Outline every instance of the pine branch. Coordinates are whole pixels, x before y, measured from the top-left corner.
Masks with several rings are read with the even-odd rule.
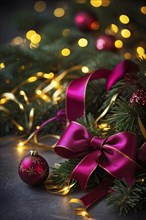
[[[78,119],[77,118],[77,122],[83,125],[91,134],[96,135],[97,135],[97,132],[99,136],[99,132],[102,132],[100,131],[96,128],[96,125],[95,120],[92,114],[90,112],[86,117],[82,117]]]
[[[80,159],[74,159],[72,160],[65,160],[65,161],[58,164],[55,164],[53,168],[52,166],[52,171],[51,180],[52,180],[54,185],[62,185],[70,176],[73,170],[78,164],[80,161]],[[97,186],[106,175],[106,173],[99,167],[97,167],[97,168],[93,173],[90,178],[87,185],[87,189],[92,189]],[[79,183],[77,182],[74,187],[73,189],[76,188],[80,188]],[[71,182],[74,182],[73,178],[72,180],[71,178]]]
[[[137,108],[138,107],[129,104],[124,98],[121,97],[116,100],[116,101],[112,106],[108,113],[107,114],[101,121],[101,123],[108,123],[111,127],[111,128],[114,133],[117,132],[128,131],[137,134],[138,138],[138,145],[140,145],[142,144],[144,140],[141,132],[139,127],[138,120],[138,115],[140,115],[142,121],[145,125],[146,113],[141,107]],[[109,132],[111,132],[110,129]]]
[[[111,187],[111,193],[108,197],[107,200],[107,204],[119,210],[119,214],[122,215],[126,215],[130,212],[129,211],[134,209],[135,210],[141,209],[145,206],[146,202],[146,174],[142,174],[135,183],[135,184],[132,188],[128,186],[129,185],[125,182],[117,179],[114,181],[114,185],[115,186]]]
[[[61,185],[68,179],[76,165],[78,164],[79,160],[77,159],[75,160],[67,160],[63,162],[62,162],[59,164],[55,164],[54,167],[50,168],[52,169],[52,174],[51,179],[55,185]]]

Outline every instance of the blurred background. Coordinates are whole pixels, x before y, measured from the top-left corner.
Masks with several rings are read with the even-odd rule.
[[[96,13],[101,18],[101,24],[108,25],[112,20],[112,22],[118,19],[119,14],[127,14],[131,20],[131,28],[134,32],[138,32],[134,35],[139,35],[142,39],[146,39],[144,35],[146,28],[146,21],[145,16],[146,12],[146,8],[142,7],[146,5],[145,0],[107,0],[103,0],[102,4],[100,4],[101,0],[92,0],[94,1],[86,0],[46,0],[42,1],[32,0],[14,0],[8,1],[10,0],[6,0],[1,2],[0,9],[0,27],[1,31],[0,38],[0,44],[2,45],[9,42],[12,38],[16,36],[17,32],[21,34],[20,28],[17,23],[21,26],[21,22],[18,22],[19,19],[22,20],[22,17],[20,16],[21,12],[23,16],[27,15],[29,11],[29,16],[35,12],[39,13],[39,16],[43,16],[49,14],[53,17],[53,13],[50,13],[50,8],[59,7],[63,7],[67,4],[69,5],[73,3],[79,3],[79,9],[84,8],[84,5],[87,4],[96,9]],[[43,9],[36,9],[36,2],[40,3],[39,7]],[[45,2],[45,5],[41,6],[41,2]],[[93,4],[89,3],[92,2]],[[95,2],[100,2],[98,3]]]

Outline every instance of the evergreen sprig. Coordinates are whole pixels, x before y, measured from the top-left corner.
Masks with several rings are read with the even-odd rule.
[[[135,183],[133,187],[129,187],[127,183],[124,181],[115,179],[114,182],[114,186],[111,187],[111,193],[108,197],[106,201],[107,201],[107,204],[119,210],[119,214],[122,215],[127,215],[133,208],[136,212],[136,210],[141,209],[146,205],[146,173],[144,174],[139,176],[138,180]]]

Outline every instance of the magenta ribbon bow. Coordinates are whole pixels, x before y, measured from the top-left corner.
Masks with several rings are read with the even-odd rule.
[[[130,60],[126,60],[121,62],[112,70],[105,69],[101,69],[97,70],[96,71],[92,73],[74,80],[69,84],[66,94],[66,111],[67,117],[69,121],[73,121],[82,116],[85,115],[85,97],[87,85],[89,81],[102,78],[106,78],[106,88],[108,92],[114,84],[120,79],[122,79],[125,75],[127,73],[131,73],[138,72],[139,69],[137,65],[131,61]],[[76,111],[74,110],[75,108],[76,110]]]
[[[106,139],[98,137],[95,137],[90,134],[85,127],[76,122],[72,121],[67,128],[58,142],[54,149],[56,153],[62,157],[69,159],[72,158],[83,158],[77,166],[76,166],[71,175],[71,178],[78,180],[82,190],[85,190],[90,176],[98,165],[102,168],[107,172],[114,177],[121,179],[125,179],[129,185],[132,185],[134,178],[136,166],[140,166],[135,162],[136,154],[136,135],[132,133],[128,132],[121,132],[111,136]]]

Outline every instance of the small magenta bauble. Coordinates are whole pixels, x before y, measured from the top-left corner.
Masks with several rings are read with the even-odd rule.
[[[82,11],[80,12],[79,12],[75,15],[74,20],[74,22],[77,28],[83,31],[94,30],[100,29],[99,28],[99,23],[94,15],[93,16],[90,12],[86,11]]]
[[[107,50],[111,51],[115,50],[115,40],[114,36],[108,35],[104,34],[106,35],[101,35],[97,38],[96,43],[96,49],[100,51],[104,51]]]
[[[18,167],[18,172],[20,177],[23,181],[24,182],[29,185],[33,186],[34,185],[39,185],[43,183],[45,181],[49,174],[49,167],[47,161],[35,151],[30,151],[30,154],[24,157],[21,161]]]
[[[143,88],[138,88],[137,90],[133,92],[131,97],[130,98],[129,103],[131,104],[135,104],[140,105],[145,108],[146,108],[146,90],[142,89]]]

